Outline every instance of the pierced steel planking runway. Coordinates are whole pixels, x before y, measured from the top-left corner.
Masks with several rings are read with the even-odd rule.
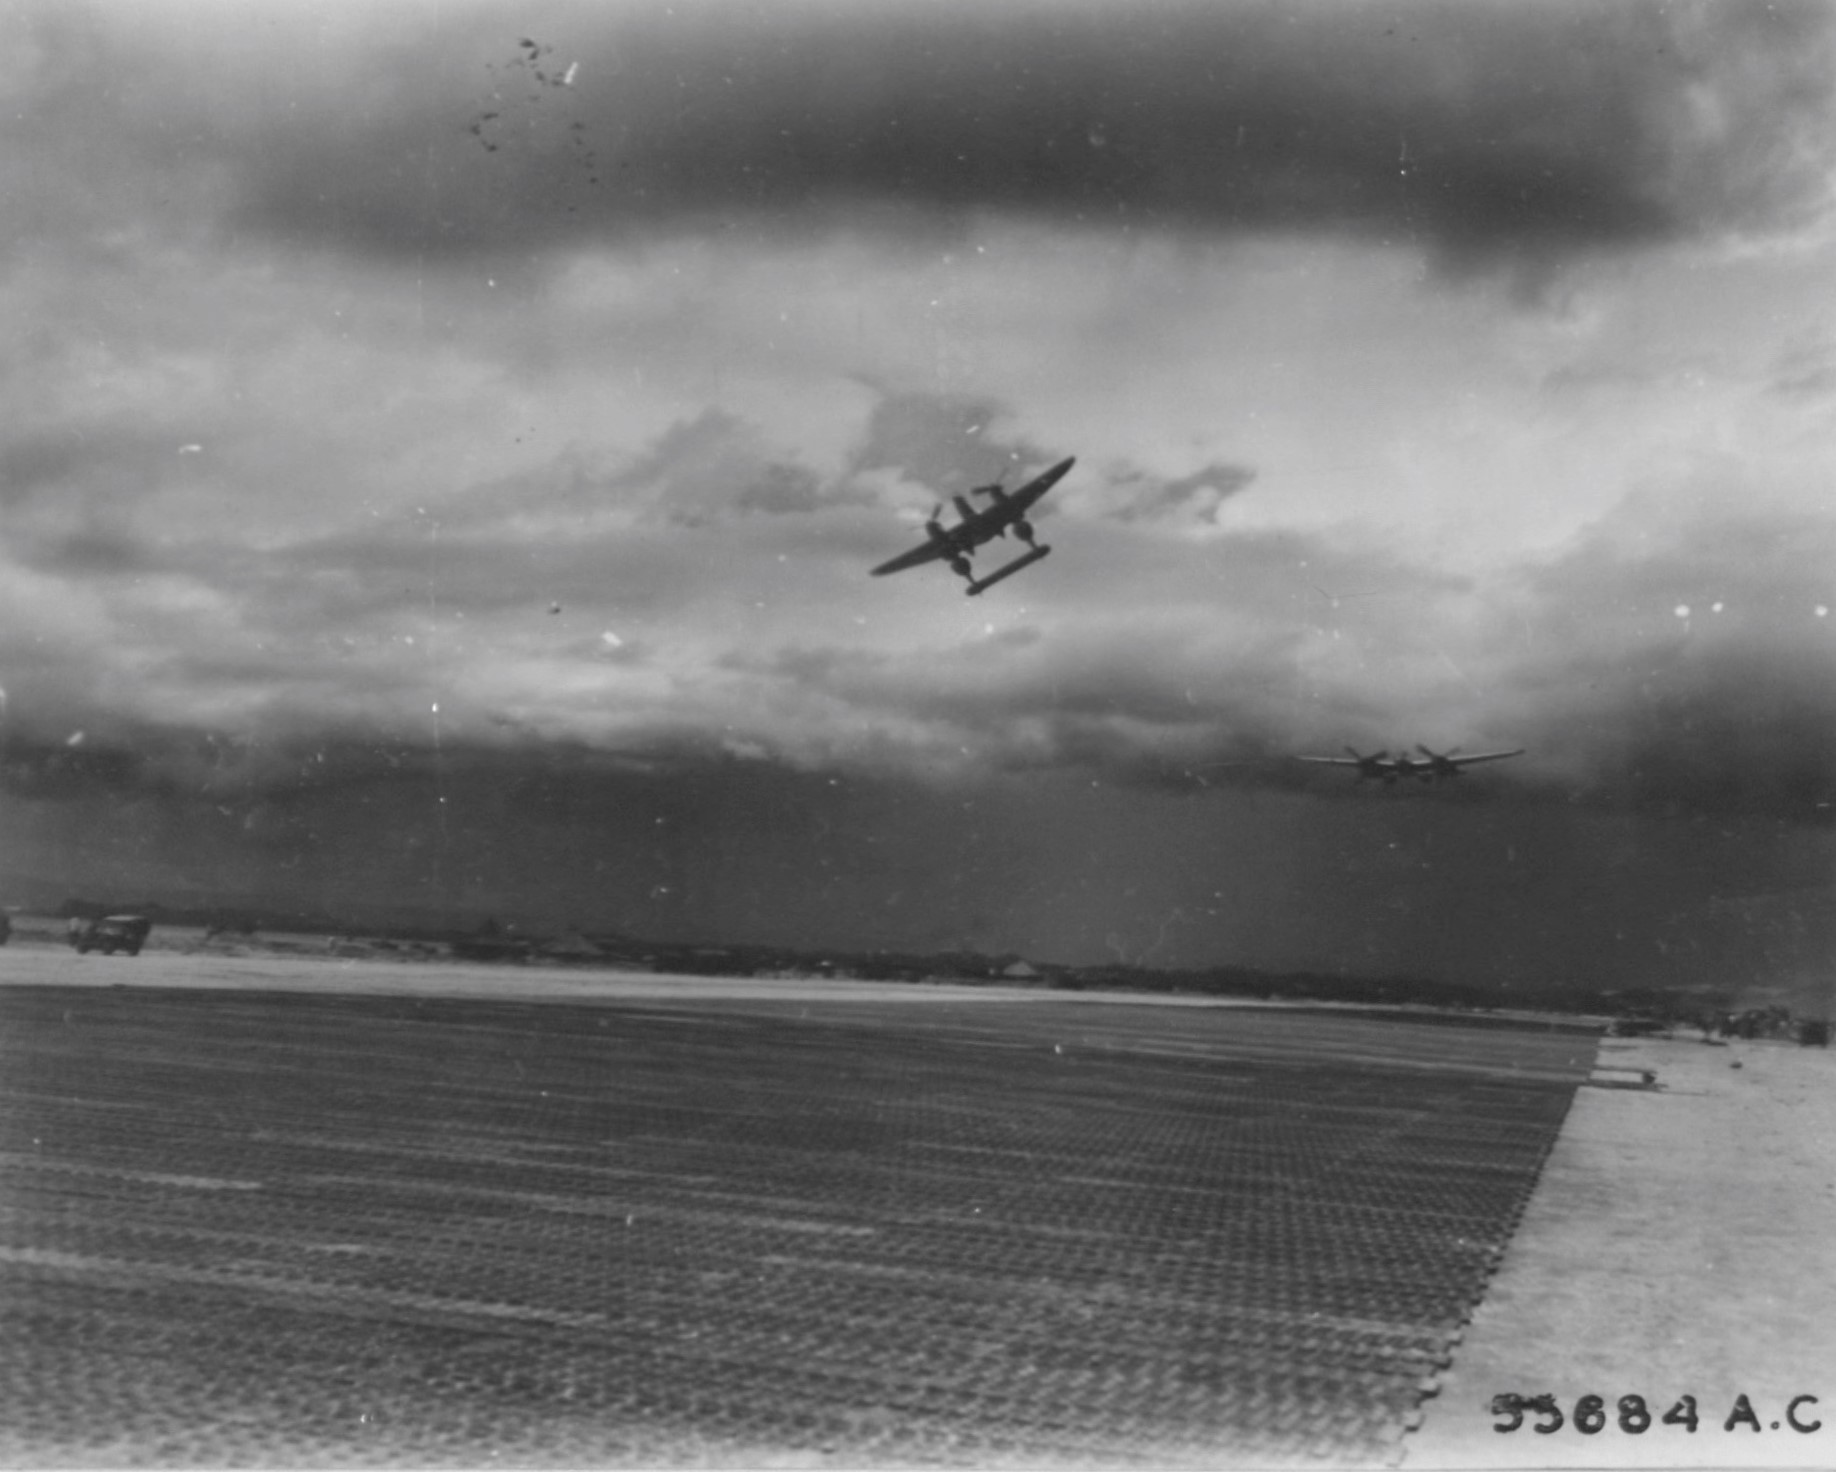
[[[1107,1005],[1082,998],[891,1007],[865,1002],[532,1002],[317,994],[22,986],[0,989],[0,1458],[10,1463],[371,1465],[529,1463],[1378,1461],[1389,1455],[1509,1235],[1595,1049],[1589,1035],[1295,1012]]]

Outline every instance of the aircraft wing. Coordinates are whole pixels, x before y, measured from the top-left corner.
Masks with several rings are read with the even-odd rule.
[[[1452,763],[1455,767],[1460,768],[1470,765],[1510,758],[1522,754],[1525,748],[1466,755],[1454,755],[1443,759]]]
[[[924,564],[947,556],[950,550],[948,544],[940,541],[929,541],[872,569],[872,575],[877,576],[893,573]]]
[[[1012,495],[1000,495],[997,487],[979,488],[997,495],[995,504],[977,511],[962,495],[952,497],[961,520],[946,532],[937,524],[935,512],[929,525],[933,539],[872,569],[872,576],[886,575],[938,560],[951,560],[954,567],[968,578],[967,564],[958,560],[1019,524],[1023,539],[1032,547],[1035,539],[1029,523],[1024,522],[1024,512],[1072,468],[1076,457],[1070,457],[1044,472]],[[993,576],[968,589],[972,594],[991,584]],[[1041,546],[1029,558],[1033,562],[1050,550]],[[1030,563],[1019,563],[1000,571],[1002,576]]]
[[[1298,755],[1293,758],[1299,761],[1311,763],[1347,766],[1360,766],[1366,763],[1350,758],[1319,756]]]
[[[1009,509],[1016,514],[1030,507],[1058,482],[1075,465],[1075,457],[1069,457],[1046,471],[1027,484],[1006,497],[1003,509]]]

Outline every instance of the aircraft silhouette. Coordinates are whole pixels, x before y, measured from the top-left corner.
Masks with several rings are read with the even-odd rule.
[[[951,497],[961,520],[949,528],[940,523],[941,503],[926,521],[927,542],[871,570],[876,577],[942,559],[967,582],[966,593],[971,597],[1048,555],[1050,547],[1036,543],[1034,530],[1024,514],[1073,467],[1076,458],[1071,456],[1011,493],[997,483],[976,488],[968,494],[990,497],[991,505],[977,511],[963,495]],[[1031,550],[978,581],[969,560],[975,549],[1010,530]]]
[[[1347,745],[1348,757],[1298,756],[1297,760],[1312,763],[1356,767],[1360,780],[1373,779],[1393,783],[1402,777],[1427,782],[1459,776],[1467,766],[1509,758],[1523,753],[1523,748],[1461,756],[1455,747],[1444,753],[1437,753],[1418,743],[1416,749],[1426,759],[1420,760],[1405,753],[1392,758],[1385,749],[1366,756]]]

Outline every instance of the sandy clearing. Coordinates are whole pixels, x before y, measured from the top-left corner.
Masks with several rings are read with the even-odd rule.
[[[1836,1053],[1780,1043],[1612,1039],[1603,1044],[1597,1078],[1608,1086],[1653,1070],[1657,1089],[1582,1088],[1522,1222],[1404,1461],[1405,1467],[1836,1466]],[[1497,1393],[1554,1394],[1565,1424],[1546,1436],[1533,1432],[1534,1412],[1516,1432],[1497,1433],[1490,1401]],[[1640,1435],[1620,1427],[1619,1399],[1632,1393],[1644,1397],[1654,1423]],[[1589,1436],[1575,1429],[1575,1403],[1589,1393],[1604,1398],[1605,1426]],[[1686,1394],[1696,1398],[1698,1430],[1661,1420]],[[1754,1415],[1728,1425],[1745,1395]]]

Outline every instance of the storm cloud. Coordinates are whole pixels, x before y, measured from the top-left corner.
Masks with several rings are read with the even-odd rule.
[[[817,4],[245,6],[176,0],[156,6],[27,4],[0,71],[8,133],[0,397],[0,789],[11,873],[121,895],[265,893],[718,934],[1037,947],[1043,954],[1532,976],[1551,966],[1613,971],[1622,936],[1659,935],[1626,965],[1734,966],[1738,937],[1682,920],[1728,894],[1798,893],[1829,848],[1832,618],[1831,11],[1814,5]],[[972,598],[943,566],[870,576],[978,485],[1009,486],[1071,455],[1076,465],[1035,511],[1051,559]],[[1370,784],[1292,756],[1423,745],[1526,753],[1439,786]],[[1017,551],[1011,538],[975,552],[985,570]]]
[[[1526,758],[1420,794],[1423,802],[1516,799],[1676,817],[1737,815],[1827,826],[1836,802],[1836,636],[1827,587],[1836,552],[1826,518],[1758,507],[1689,509],[1686,498],[1633,497],[1563,552],[1484,583],[1320,537],[1239,534],[1175,560],[1129,524],[1080,521],[1072,560],[1141,572],[1126,618],[1080,606],[1075,587],[1042,590],[1031,617],[944,640],[886,644],[857,613],[849,635],[813,638],[812,607],[840,600],[860,570],[841,557],[819,573],[811,551],[883,523],[827,491],[783,520],[802,538],[794,597],[777,585],[788,561],[707,565],[664,524],[507,541],[502,519],[456,524],[438,541],[412,521],[360,543],[300,547],[255,569],[226,566],[221,547],[162,554],[165,578],[195,588],[147,626],[148,644],[14,663],[15,750],[46,750],[20,768],[27,787],[68,766],[73,780],[109,750],[111,709],[130,733],[106,770],[121,784],[137,741],[167,753],[147,769],[161,775],[197,741],[217,753],[281,731],[284,761],[238,769],[254,785],[293,783],[310,747],[380,738],[398,755],[560,741],[622,753],[749,754],[799,770],[962,781],[978,773],[1065,773],[1108,784],[1202,795],[1213,789],[1307,790],[1327,800],[1366,801],[1361,784],[1292,762],[1302,752],[1527,745]],[[209,628],[211,610],[238,608],[242,631]],[[691,588],[702,613],[690,626],[673,611]],[[89,732],[87,751],[65,754],[58,744],[75,728]],[[125,555],[88,553],[94,577]],[[149,608],[145,576],[137,578],[134,606]],[[217,710],[221,739],[196,716]],[[785,483],[820,486],[807,471]]]
[[[1827,519],[1754,501],[1692,508],[1689,496],[1633,496],[1562,557],[1526,570],[1494,612],[1500,636],[1516,621],[1522,636],[1499,676],[1500,711],[1538,747],[1542,779],[1577,797],[1673,817],[1744,814],[1819,827],[1836,822],[1836,628],[1831,619],[1831,569],[1836,566],[1836,540]]]
[[[331,26],[306,38],[287,76],[239,72],[240,40],[182,31],[190,63],[216,67],[208,94],[190,101],[169,84],[180,58],[109,35],[93,44],[95,71],[118,82],[82,105],[116,107],[143,156],[167,157],[177,145],[218,165],[236,218],[263,230],[396,257],[487,255],[751,221],[798,231],[885,225],[924,238],[973,212],[1009,212],[1073,226],[1248,232],[1327,231],[1421,248],[1452,267],[1540,263],[1570,252],[1800,224],[1827,201],[1832,18],[1816,3],[1464,5],[1317,7],[1268,3],[1002,6],[883,6],[467,7],[348,46]],[[549,49],[543,81],[517,63],[526,37]]]

